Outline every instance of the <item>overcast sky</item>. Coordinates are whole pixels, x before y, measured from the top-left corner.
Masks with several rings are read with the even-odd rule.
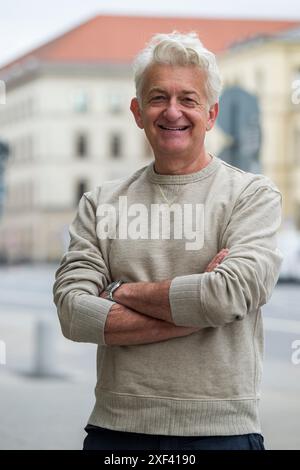
[[[210,0],[206,1],[196,0],[150,0],[146,1],[138,0],[62,0],[57,1],[49,0],[0,0],[0,66],[15,58],[19,55],[43,43],[93,15],[102,13],[119,14],[179,16],[259,18],[300,20],[300,0]]]

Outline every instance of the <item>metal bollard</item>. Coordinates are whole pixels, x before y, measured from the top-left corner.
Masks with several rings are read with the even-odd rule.
[[[56,336],[57,334],[55,322],[45,318],[40,318],[36,321],[35,330],[35,343],[33,376],[41,378],[46,377],[55,377],[63,375],[57,372],[56,349]]]

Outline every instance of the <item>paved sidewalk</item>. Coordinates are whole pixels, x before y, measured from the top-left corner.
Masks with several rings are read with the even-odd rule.
[[[36,347],[38,315],[10,310],[7,314],[0,309],[0,338],[6,342],[6,365],[0,365],[0,449],[80,449],[85,435],[84,428],[94,403],[94,388],[96,381],[96,345],[74,343],[62,337],[56,316],[52,320],[55,347],[52,353],[53,371],[57,373],[58,377],[39,378],[32,376],[36,371],[36,360],[35,353]]]
[[[270,390],[263,390],[260,409],[261,411],[261,419],[262,427],[265,439],[265,447],[269,450],[300,450],[300,406],[299,391],[294,392],[284,393],[281,391],[275,391],[268,389]]]
[[[0,449],[81,449],[85,433],[83,429],[93,405],[93,380],[80,380],[34,379],[24,376],[8,373],[0,375],[0,387],[1,391],[0,412],[1,419],[0,432]]]

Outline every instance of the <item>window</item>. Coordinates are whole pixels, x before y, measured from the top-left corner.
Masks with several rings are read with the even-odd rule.
[[[296,201],[295,204],[295,223],[297,230],[300,230],[300,201]]]
[[[26,137],[22,136],[19,140],[19,151],[20,149],[19,159],[20,163],[26,162]]]
[[[81,198],[84,193],[87,192],[88,188],[87,181],[85,180],[81,180],[77,182],[75,190],[75,205],[76,207]]]
[[[82,157],[86,157],[88,153],[88,142],[87,135],[82,133],[80,134],[78,134],[76,138],[76,152],[75,150],[76,156]]]
[[[29,181],[28,186],[28,206],[30,209],[33,205],[34,199],[34,194],[33,181]]]
[[[118,92],[113,92],[115,93],[110,93],[108,96],[108,102],[109,112],[113,114],[118,114],[122,112],[123,108],[123,99],[122,95]]]
[[[292,104],[297,105],[299,105],[300,101],[300,67],[298,67],[294,69],[292,74],[291,93],[291,100]]]
[[[15,151],[15,146],[14,142],[11,141],[9,144],[9,148],[8,151],[9,149],[8,155],[10,163],[12,163],[14,161]]]
[[[110,140],[110,153],[112,157],[117,158],[121,156],[122,152],[122,147],[121,136],[118,134],[112,134]]]
[[[27,116],[29,117],[33,116],[34,112],[34,102],[33,98],[29,98],[27,101],[26,105],[27,109]]]
[[[31,162],[33,159],[33,138],[32,136],[28,136],[27,139],[27,146],[28,158]]]
[[[0,80],[0,105],[5,105],[6,103],[6,86],[4,81],[2,80]]]
[[[297,129],[297,127],[294,131],[294,165],[296,166],[300,166],[300,129]]]
[[[23,137],[19,137],[17,143],[17,161],[18,163],[22,162],[23,158],[24,149],[23,142]]]
[[[262,94],[264,87],[264,74],[263,70],[259,68],[255,70],[255,78],[254,76],[255,84],[256,94],[258,95]]]
[[[4,161],[8,158],[10,149],[8,143],[4,142],[0,140],[0,170]]]
[[[23,158],[24,162],[30,161],[32,157],[32,137],[30,136],[24,136],[23,139]]]
[[[73,107],[74,111],[80,113],[84,113],[88,111],[89,103],[89,99],[88,95],[85,91],[81,90],[80,90],[72,94]]]

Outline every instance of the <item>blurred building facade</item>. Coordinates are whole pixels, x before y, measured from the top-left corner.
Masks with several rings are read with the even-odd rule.
[[[65,246],[67,234],[67,225],[71,220],[81,195],[103,181],[127,175],[146,162],[150,155],[142,133],[139,133],[129,115],[128,102],[133,93],[133,86],[128,71],[112,70],[108,78],[103,75],[99,81],[100,70],[76,76],[76,68],[67,71],[60,67],[50,67],[45,70],[39,69],[38,76],[10,91],[6,111],[1,117],[1,125],[6,128],[3,134],[9,143],[10,157],[5,174],[6,192],[3,216],[1,222],[1,251],[7,253],[10,260],[52,260],[57,258]]]
[[[270,36],[261,36],[235,44],[219,56],[219,63],[222,73],[224,90],[239,87],[258,99],[259,117],[261,132],[261,144],[259,155],[260,166],[261,172],[267,175],[278,185],[283,195],[283,211],[285,218],[294,220],[297,227],[300,231],[300,27]],[[223,147],[224,136],[217,131],[211,135],[216,152]]]
[[[264,172],[274,179],[286,197],[286,212],[290,215],[299,199],[299,188],[292,197],[291,185],[297,186],[299,179],[299,160],[295,146],[300,127],[299,117],[291,102],[290,76],[300,65],[298,47],[267,40],[263,43],[247,42],[242,47],[228,48],[232,42],[261,33],[271,33],[294,26],[292,22],[232,20],[220,20],[153,18],[107,17],[100,16],[92,19],[2,68],[0,78],[5,81],[7,92],[6,104],[0,108],[0,139],[9,144],[10,154],[6,169],[4,210],[0,220],[0,254],[11,262],[25,261],[55,261],[60,258],[68,243],[68,226],[74,216],[78,201],[82,194],[107,180],[127,175],[150,162],[152,154],[142,132],[137,129],[129,112],[130,98],[135,95],[130,65],[134,56],[155,32],[196,30],[206,46],[220,54],[220,64],[226,86],[236,82],[259,95],[264,116],[262,121],[264,138],[261,154]],[[217,150],[223,140],[213,132],[210,137],[212,146]],[[284,67],[289,64],[290,75]],[[294,171],[296,158],[298,170]],[[287,116],[292,126],[286,122]]]

